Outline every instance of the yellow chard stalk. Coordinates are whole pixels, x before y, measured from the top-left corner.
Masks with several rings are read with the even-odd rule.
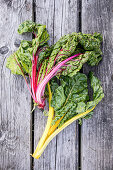
[[[54,109],[55,108],[51,107],[51,103],[52,95],[49,83],[48,84],[49,98],[49,111],[47,123],[43,134],[39,142],[35,151],[33,155],[32,154],[33,157],[38,159],[40,156],[37,158],[36,156],[39,150],[40,150],[44,143],[46,138],[47,138],[48,133],[52,122],[52,119],[54,115]]]
[[[39,158],[44,151],[47,146],[52,139],[65,128],[69,125],[76,120],[85,116],[95,108],[95,106],[91,109],[77,115],[72,118],[66,122],[60,127],[57,129],[56,129],[58,126],[60,122],[64,116],[63,116],[52,126],[51,126],[53,115],[54,117],[54,109],[55,108],[51,107],[51,103],[52,95],[49,83],[48,83],[49,99],[49,113],[46,127],[44,132],[39,142],[35,151],[32,156],[37,159]]]

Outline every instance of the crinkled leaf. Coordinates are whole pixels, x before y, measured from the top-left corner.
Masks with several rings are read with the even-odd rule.
[[[18,29],[18,33],[20,34],[28,32],[32,32],[34,33],[36,37],[32,40],[32,46],[34,54],[35,54],[39,46],[44,46],[42,45],[46,44],[49,39],[49,34],[47,32],[46,27],[45,25],[37,24],[34,22],[30,21],[26,21],[24,22],[20,25]]]
[[[94,106],[98,104],[102,99],[104,97],[103,88],[102,88],[100,80],[95,76],[94,76],[93,72],[90,72],[89,74],[89,78],[91,82],[91,86],[93,90],[93,101],[89,101],[87,104],[86,109],[90,109]]]
[[[38,61],[38,65],[36,66],[39,66],[46,58],[50,57],[50,56],[52,49],[52,45],[50,48],[48,44],[45,44],[44,46],[40,48],[40,51],[38,55],[39,56]]]
[[[47,32],[46,27],[45,25],[37,24],[31,21],[25,21],[20,25],[18,29],[18,33],[21,34],[27,32],[32,32],[37,36],[31,41],[22,40],[20,46],[18,50],[7,59],[6,67],[10,69],[13,74],[19,74],[21,75],[26,74],[30,74],[31,76],[32,68],[32,61],[33,53],[39,56],[38,57],[37,69],[40,63],[41,64],[44,60],[45,58],[49,57],[51,52],[52,48],[51,49],[47,43],[47,42],[49,38],[49,34]],[[45,66],[43,63],[45,71],[48,64],[48,61]],[[21,69],[19,67],[17,64],[17,61],[21,67]],[[36,53],[38,49],[38,54],[36,54]],[[17,60],[16,62],[15,57]],[[23,73],[21,72],[23,71]],[[22,69],[22,71],[21,70]]]
[[[73,114],[74,115],[77,114],[76,109],[76,108],[78,105],[78,103],[87,101],[89,99],[88,94],[87,83],[87,79],[86,75],[81,73],[77,73],[76,75],[71,78],[72,77],[67,77],[63,76],[60,78],[61,84],[55,91],[53,94],[52,101],[52,106],[54,107],[55,113],[55,117],[53,121],[53,124],[66,113],[66,114],[61,123],[62,124],[64,123],[65,119],[67,120],[71,118]],[[58,106],[57,103],[60,103]],[[62,88],[62,92],[61,94],[61,90]],[[61,95],[58,95],[59,94]],[[64,102],[61,102],[62,101]]]
[[[35,38],[35,39],[32,40],[33,51],[34,53],[35,54],[39,46],[43,46],[43,45],[47,44],[47,42],[49,39],[49,34],[47,33],[46,26],[44,25],[42,25],[38,28],[37,35]]]
[[[52,125],[63,116],[64,116],[62,120],[60,122],[59,127],[67,121],[76,115],[84,112],[92,108],[100,102],[104,96],[103,90],[99,80],[97,80],[99,79],[92,74],[94,73],[90,73],[90,76],[91,86],[93,89],[93,101],[87,101],[89,100],[87,84],[87,79],[86,75],[81,73],[77,73],[76,75],[71,78],[72,77],[70,77],[61,76],[60,81],[61,81],[61,85],[57,87],[53,94],[52,101],[52,105],[54,108],[55,112],[55,116],[52,122]],[[84,117],[83,118],[87,119],[91,117],[93,113],[92,111],[89,113]],[[80,125],[82,123],[82,119],[80,119],[79,121]],[[58,103],[59,105],[56,104]],[[60,102],[61,100],[61,104]],[[51,85],[52,87],[52,84]]]
[[[97,33],[95,33],[92,35],[93,34],[88,34],[78,33],[78,37],[79,43],[84,50],[88,51],[92,51],[97,49],[100,48],[100,44],[102,40],[102,39],[99,38],[99,36],[102,37],[101,34]],[[99,34],[98,35],[98,36],[95,35]]]
[[[80,53],[82,53],[83,54],[69,61],[62,67],[62,71],[58,73],[58,76],[62,75],[67,76],[67,75],[71,77],[77,73],[82,67],[84,63],[88,62],[88,64],[92,66],[97,65],[102,58],[102,53],[100,49],[100,45],[102,40],[102,38],[101,34],[98,33],[90,34],[77,33],[73,32],[75,33],[65,35],[58,40],[54,46],[50,56],[48,70],[48,74],[52,68],[54,64],[54,61],[56,61],[56,64],[59,63],[64,60],[73,55]]]
[[[17,63],[14,57],[17,55],[15,53],[13,54],[9,57],[7,59],[6,67],[11,70],[11,71],[13,74],[17,74],[22,75],[22,73],[18,65],[17,64]]]
[[[19,25],[18,29],[18,33],[21,34],[28,32],[34,32],[38,30],[38,28],[42,25],[40,24],[36,24],[35,22],[27,20],[28,21],[25,21],[21,24]]]
[[[32,61],[31,63],[32,56],[32,52],[31,43],[30,41],[22,40],[19,48],[17,51],[7,58],[7,60],[6,67],[10,69],[13,74],[18,74],[22,75],[24,74],[22,73],[26,74],[31,74],[32,66]],[[21,69],[20,68],[18,65],[19,62],[20,67],[21,65]],[[23,73],[22,72],[21,70],[22,68],[23,72]]]
[[[99,61],[100,62],[102,58],[102,51],[99,49],[97,49],[94,51],[89,52],[88,64],[92,66],[98,65]]]
[[[89,74],[89,78],[91,82],[91,86],[93,90],[93,100],[88,102],[87,101],[86,110],[87,110],[92,108],[98,104],[102,99],[104,97],[103,88],[102,88],[100,80],[96,77],[94,76],[93,72],[90,72]],[[83,118],[88,119],[92,117],[93,113],[94,112],[91,112]]]
[[[64,88],[61,86],[60,86],[55,90],[55,94],[53,94],[52,100],[52,104],[54,107],[55,111],[61,108],[65,102],[66,101],[66,97],[64,93]]]

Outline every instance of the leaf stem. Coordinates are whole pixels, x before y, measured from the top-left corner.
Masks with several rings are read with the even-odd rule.
[[[44,90],[47,83],[48,83],[51,78],[55,76],[57,71],[67,62],[74,58],[79,56],[80,55],[82,54],[80,53],[78,54],[77,54],[68,58],[63,61],[59,63],[57,64],[59,65],[55,65],[52,69],[45,77],[39,85],[37,89],[36,95],[37,101],[37,102],[41,103],[42,107],[44,105],[44,101],[42,99],[42,94],[43,88]]]
[[[38,144],[34,154],[38,152],[40,150],[44,143],[48,134],[52,121],[53,115],[54,117],[54,109],[55,108],[51,107],[51,103],[52,95],[49,83],[48,84],[49,98],[49,111],[47,123],[43,134]]]
[[[51,134],[47,139],[44,144],[41,148],[42,149],[38,150],[38,153],[36,149],[32,156],[37,159],[39,158],[49,143],[53,138],[65,128],[70,125],[70,124],[76,120],[85,116],[95,108],[95,105],[93,108],[82,113],[77,115],[66,122],[60,127]]]

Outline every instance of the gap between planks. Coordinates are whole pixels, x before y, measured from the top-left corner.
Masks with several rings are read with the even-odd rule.
[[[33,100],[31,96],[31,106],[30,121],[30,154],[33,154],[34,150],[34,109],[33,111],[34,107]],[[35,23],[36,19],[36,11],[35,13],[36,5],[36,0],[32,0],[32,21],[34,21]],[[34,168],[34,159],[31,155],[30,157],[30,170],[33,170]],[[32,38],[33,40],[34,36],[32,33]]]

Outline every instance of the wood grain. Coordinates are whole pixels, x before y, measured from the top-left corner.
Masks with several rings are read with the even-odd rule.
[[[71,170],[78,169],[78,151],[79,153],[78,144],[78,126],[77,122],[75,122],[61,132],[56,138],[57,139],[56,148],[56,170]],[[77,8],[78,6],[77,1],[73,0],[69,1],[65,0],[59,0],[55,1],[55,8],[54,27],[54,40],[55,42],[62,36],[69,33],[78,31],[78,12]]]
[[[47,25],[47,28],[50,35],[50,39],[49,43],[52,44],[56,42],[59,38],[65,34],[76,31],[77,33],[80,29],[80,2],[82,2],[82,26],[82,32],[86,33],[101,32],[103,35],[103,43],[102,47],[103,53],[103,60],[99,65],[93,68],[85,65],[83,70],[87,75],[89,70],[93,70],[98,78],[102,81],[102,85],[104,89],[105,97],[95,110],[92,118],[88,120],[84,120],[81,129],[81,158],[79,154],[79,131],[77,122],[72,124],[61,132],[58,136],[51,141],[39,160],[34,160],[34,170],[77,170],[81,161],[81,170],[113,170],[113,92],[112,94],[113,86],[113,12],[113,0],[103,0],[101,1],[95,0],[34,0],[36,7],[32,10],[32,0],[1,0],[0,3],[0,114],[0,170],[31,170],[30,163],[30,114],[31,98],[24,80],[21,76],[12,75],[9,70],[5,66],[6,58],[19,47],[21,39],[32,39],[31,35],[18,36],[17,31],[18,25],[23,21],[27,19],[32,20],[32,11],[35,15],[36,22]],[[34,127],[34,149],[35,149],[44,130],[47,118],[42,112],[36,109],[34,116]]]
[[[54,1],[52,0],[36,0],[36,22],[41,24],[45,24],[47,27],[48,32],[50,35],[50,39],[49,43],[52,44],[53,44],[53,40],[54,32],[53,28],[54,20]],[[39,160],[34,159],[34,170],[38,170],[36,169],[43,170],[53,170],[55,169],[55,165],[56,147],[56,139],[53,139],[53,140],[46,149],[42,155],[39,159]],[[37,108],[34,114],[34,149],[35,149],[41,136],[42,136],[46,123],[47,117],[44,116],[43,112],[42,112],[38,109]]]
[[[32,19],[32,4],[30,0],[25,1],[17,0],[11,1],[1,0],[0,3],[0,170],[26,170],[30,169],[30,106],[31,98],[24,80],[21,76],[12,75],[10,71],[5,67],[6,59],[10,54],[16,50],[20,43],[20,40],[26,38],[31,39],[31,36],[18,36],[17,31],[18,25],[23,21],[27,19]]]
[[[82,127],[82,143],[81,147],[82,147],[81,157],[82,161],[81,164],[81,168],[84,170],[113,170],[113,92],[112,94],[113,88],[113,78],[112,80],[113,74],[113,1],[111,0],[105,1],[107,0],[100,1],[96,0],[92,0],[88,1],[87,0],[83,0],[82,3],[82,32],[86,33],[101,32],[103,35],[103,43],[102,47],[103,53],[103,59],[101,63],[93,69],[87,66],[84,67],[84,72],[86,72],[87,73],[89,69],[92,69],[95,73],[96,76],[102,81],[102,85],[104,90],[105,96],[101,103],[97,106],[94,112],[94,117],[89,120],[84,121]]]
[[[43,154],[39,159],[34,161],[34,169],[47,170],[61,170],[78,169],[78,124],[74,123],[68,127],[55,138],[52,140],[46,149]],[[60,0],[55,1],[51,0],[48,0],[44,1],[36,0],[36,21],[39,23],[46,24],[49,33],[51,38],[50,39],[50,44],[54,43],[63,35],[78,30],[78,22],[77,15],[78,17],[77,8],[77,1],[71,0],[72,1]],[[35,148],[43,132],[45,125],[46,121],[46,117],[45,119],[41,111],[37,110],[35,113],[34,130],[35,144]]]

